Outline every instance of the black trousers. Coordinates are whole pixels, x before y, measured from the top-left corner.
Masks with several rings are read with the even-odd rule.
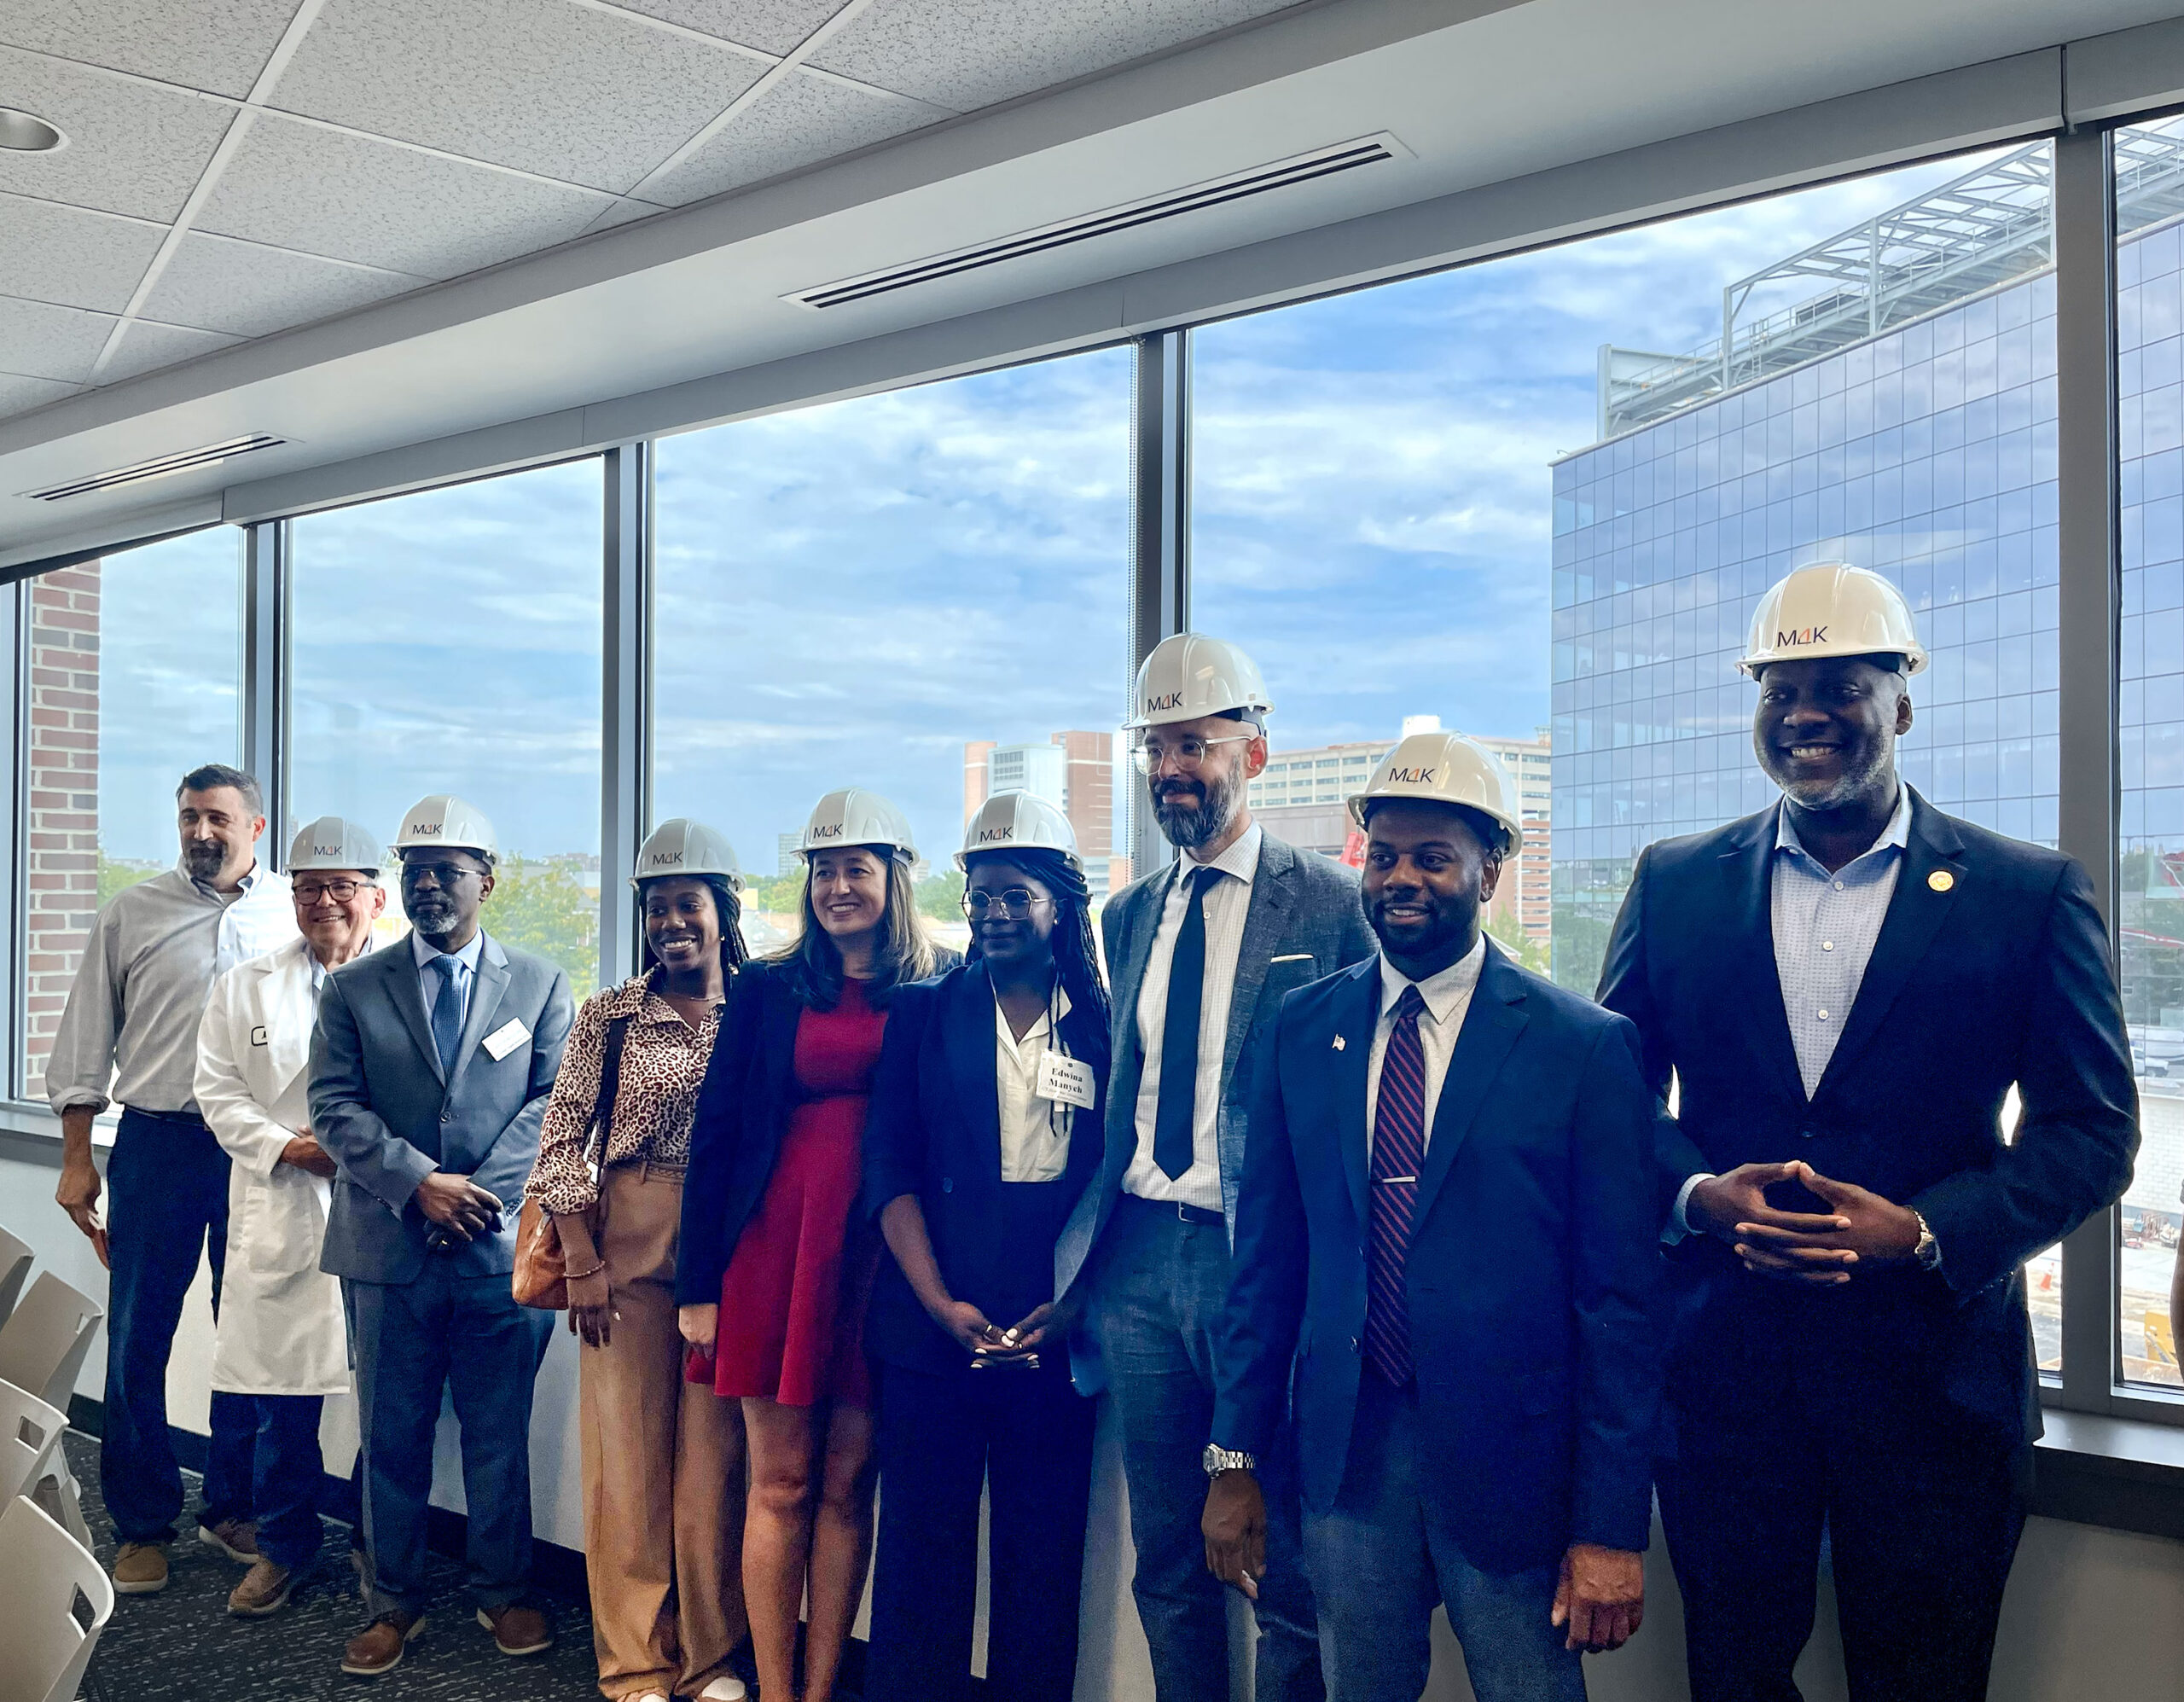
[[[886,1365],[880,1370],[876,1449],[881,1475],[865,1695],[944,1702],[969,1695],[981,1487],[988,1489],[989,1608],[986,1694],[1014,1702],[1068,1702],[1073,1692],[1094,1427],[1094,1403],[1075,1394],[1059,1351],[1038,1370],[991,1368],[938,1375]]]
[[[1965,1444],[1942,1415],[1931,1423],[1879,1422],[1849,1403],[1733,1414],[1677,1413],[1678,1458],[1658,1463],[1656,1488],[1683,1604],[1693,1702],[1798,1702],[1792,1670],[1812,1630],[1823,1531],[1829,1544],[1851,1702],[1984,1702],[2001,1598],[2024,1521],[2029,1449]]]

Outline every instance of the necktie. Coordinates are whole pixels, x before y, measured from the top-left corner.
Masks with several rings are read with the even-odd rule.
[[[1393,1386],[1403,1387],[1413,1375],[1404,1272],[1420,1172],[1425,1159],[1425,1066],[1418,1023],[1424,1002],[1414,984],[1403,992],[1383,1058],[1374,1131],[1365,1349],[1369,1362]]]
[[[464,966],[457,956],[444,954],[432,960],[442,979],[432,1014],[432,1030],[444,1076],[451,1080],[459,1049],[463,1017],[458,980]]]
[[[1171,957],[1161,1047],[1161,1066],[1157,1099],[1153,1157],[1159,1169],[1171,1179],[1178,1178],[1192,1166],[1194,1153],[1195,1102],[1205,970],[1205,894],[1221,873],[1208,868],[1194,868],[1183,876],[1189,892]]]

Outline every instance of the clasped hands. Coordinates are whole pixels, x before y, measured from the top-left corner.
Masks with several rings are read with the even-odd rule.
[[[1576,1542],[1563,1554],[1549,1623],[1565,1629],[1565,1647],[1586,1653],[1604,1653],[1619,1647],[1637,1631],[1644,1616],[1643,1554]],[[1206,1564],[1212,1575],[1256,1600],[1266,1566],[1266,1516],[1262,1490],[1253,1473],[1241,1469],[1221,1472],[1210,1484],[1201,1521]]]
[[[1050,1302],[1039,1306],[1014,1325],[1006,1329],[990,1322],[977,1305],[950,1298],[932,1313],[935,1319],[972,1356],[973,1364],[1004,1362],[1028,1360],[1036,1367],[1038,1350],[1057,1327],[1054,1305]]]
[[[1802,1160],[1747,1165],[1693,1185],[1685,1205],[1687,1223],[1729,1243],[1747,1270],[1773,1280],[1822,1287],[1847,1285],[1858,1269],[1903,1263],[1913,1258],[1921,1234],[1916,1212],[1862,1188],[1824,1176]],[[1769,1204],[1765,1188],[1786,1181],[1799,1183],[1825,1203],[1830,1210],[1821,1213],[1787,1212]]]

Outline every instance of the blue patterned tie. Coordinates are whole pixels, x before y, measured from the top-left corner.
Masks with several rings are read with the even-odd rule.
[[[1414,1375],[1409,1331],[1405,1272],[1417,1187],[1425,1157],[1425,1068],[1419,1022],[1424,1002],[1414,984],[1402,994],[1383,1059],[1377,1099],[1372,1151],[1368,1304],[1364,1346],[1368,1362],[1393,1385],[1402,1388]]]
[[[465,967],[460,958],[451,954],[443,954],[432,960],[442,979],[432,1014],[432,1027],[444,1078],[452,1078],[459,1050],[463,1018],[459,979]]]

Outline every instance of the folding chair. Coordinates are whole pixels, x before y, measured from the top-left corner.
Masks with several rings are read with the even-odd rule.
[[[93,1337],[106,1312],[102,1305],[48,1271],[40,1275],[0,1329],[0,1377],[65,1412]]]
[[[9,1606],[0,1616],[0,1702],[73,1702],[86,1675],[100,1632],[111,1618],[115,1602],[111,1582],[96,1557],[32,1502],[18,1497],[0,1512],[0,1600]]]
[[[30,1246],[0,1227],[0,1324],[3,1324],[15,1308],[33,1263],[34,1254]]]
[[[35,1502],[88,1549],[95,1544],[82,1509],[80,1489],[67,1461],[62,1438],[67,1426],[66,1417],[52,1406],[0,1380],[0,1505],[18,1494]]]

